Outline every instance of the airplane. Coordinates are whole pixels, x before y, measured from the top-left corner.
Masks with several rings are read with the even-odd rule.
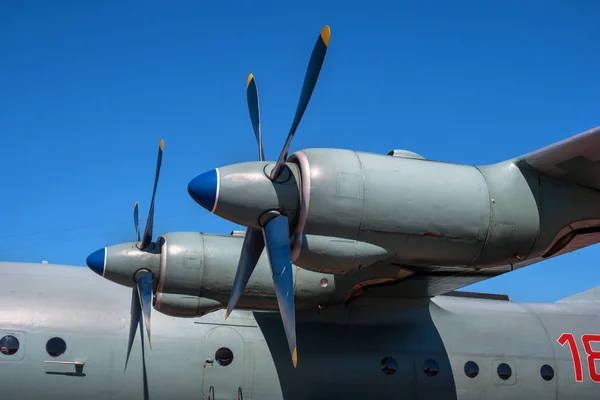
[[[24,273],[29,267],[39,284],[32,284],[30,277],[15,276],[14,281],[2,278],[7,291],[20,293],[10,285],[27,285],[32,291],[21,294],[32,301],[30,312],[35,313],[36,294],[48,308],[50,301],[78,304],[77,310],[57,311],[56,315],[69,315],[64,331],[80,333],[79,344],[87,337],[91,346],[53,361],[76,368],[65,373],[82,374],[88,364],[100,371],[97,384],[86,387],[86,395],[125,398],[282,399],[350,399],[398,397],[404,399],[528,399],[533,395],[556,399],[596,399],[600,377],[595,365],[600,353],[593,347],[600,340],[600,287],[551,304],[514,304],[507,296],[446,290],[464,279],[441,285],[435,270],[410,275],[399,268],[367,268],[360,273],[339,275],[293,267],[294,290],[298,348],[302,349],[302,362],[289,364],[288,340],[267,253],[262,253],[235,310],[225,320],[226,306],[233,290],[232,277],[238,272],[239,256],[246,241],[245,232],[234,231],[229,235],[171,231],[152,240],[154,203],[164,143],[161,139],[154,189],[144,238],[140,237],[138,203],[134,204],[135,241],[108,246],[91,253],[86,260],[89,270],[72,267],[41,268],[34,264],[9,268]],[[61,398],[81,396],[82,387],[76,386],[60,392]],[[5,323],[14,331],[23,330],[8,316]],[[43,357],[43,340],[50,340],[47,334],[37,342]],[[43,325],[60,332],[47,318]],[[135,336],[139,327],[140,342],[136,347]],[[128,292],[131,287],[131,303],[127,308]],[[92,364],[94,356],[103,360]]]
[[[0,395],[3,400],[29,399],[204,399],[255,400],[396,398],[406,400],[472,400],[597,399],[600,380],[599,362],[600,286],[555,303],[514,303],[505,295],[453,292],[431,298],[379,298],[369,291],[351,304],[297,311],[297,340],[303,356],[295,370],[289,361],[285,334],[279,312],[241,310],[238,306],[225,321],[224,306],[198,317],[180,318],[174,308],[153,313],[151,352],[142,329],[132,349],[129,365],[124,369],[128,344],[130,288],[102,278],[85,267],[32,263],[0,262]],[[268,262],[256,267],[270,279]],[[185,295],[178,295],[183,303],[189,303]]]
[[[247,228],[226,314],[235,308],[253,272],[260,254],[266,250],[273,274],[273,280],[293,362],[298,363],[294,322],[293,265],[303,269],[338,275],[352,275],[385,266],[394,266],[413,273],[426,275],[438,271],[447,276],[477,276],[481,273],[500,273],[519,268],[600,242],[600,151],[600,126],[522,156],[489,165],[470,165],[431,160],[409,150],[393,150],[386,154],[376,154],[347,149],[316,148],[299,150],[288,156],[290,145],[315,87],[330,43],[330,28],[326,25],[320,33],[310,59],[295,116],[284,145],[276,162],[264,159],[257,84],[253,74],[249,75],[246,86],[249,114],[258,145],[258,160],[223,166],[200,174],[188,183],[188,193],[196,203],[216,215]]]

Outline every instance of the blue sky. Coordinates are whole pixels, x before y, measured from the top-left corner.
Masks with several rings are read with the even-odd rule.
[[[135,239],[132,218],[133,202],[139,201],[142,228],[148,211],[159,138],[165,139],[165,151],[156,202],[155,234],[173,231],[229,232],[238,227],[197,206],[187,194],[187,182],[200,172],[229,163],[256,160],[257,152],[246,105],[245,84],[249,72],[255,75],[259,88],[266,158],[277,157],[292,120],[312,47],[323,24],[332,27],[330,46],[318,84],[291,148],[336,147],[383,153],[404,147],[428,158],[468,164],[487,164],[524,154],[600,124],[600,50],[599,3],[592,1],[562,2],[338,2],[304,1],[295,3],[235,1],[124,2],[18,1],[0,3],[0,128],[2,143],[0,162],[0,260],[84,265],[86,256],[97,248]],[[552,301],[600,284],[598,246],[547,261],[470,287],[474,290],[508,293],[517,301]]]

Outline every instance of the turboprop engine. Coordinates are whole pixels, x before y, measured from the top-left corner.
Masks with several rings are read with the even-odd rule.
[[[125,286],[134,287],[139,276],[149,272],[153,277],[152,286],[153,307],[158,311],[175,316],[198,316],[224,307],[231,292],[232,281],[235,275],[243,238],[235,235],[219,235],[194,232],[174,232],[160,235],[147,251],[141,251],[137,246],[138,242],[129,242],[106,247],[91,254],[87,261],[89,268],[106,279]],[[315,272],[296,267],[293,271],[296,284],[294,292],[298,308],[311,308],[333,300],[335,295],[335,283],[332,275]],[[239,307],[243,309],[276,311],[278,306],[266,255],[259,259],[256,270],[249,282],[245,292],[241,297]]]

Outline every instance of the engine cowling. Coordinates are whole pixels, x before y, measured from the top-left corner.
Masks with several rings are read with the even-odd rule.
[[[173,232],[161,236],[164,240],[162,247],[160,266],[161,272],[157,288],[159,292],[187,294],[209,298],[227,304],[238,263],[243,237],[236,236],[216,235],[188,232]],[[331,301],[335,296],[335,283],[332,275],[310,271],[296,267],[294,269],[295,295],[297,307],[313,307],[323,302]],[[272,282],[272,274],[266,253],[263,253],[247,285],[245,293],[239,301],[239,308],[262,310],[278,310],[276,296]]]
[[[158,311],[164,314],[175,317],[185,317],[190,318],[202,316],[206,314],[220,309],[224,307],[222,304],[214,300],[196,296],[157,292],[154,301],[154,308]]]
[[[292,224],[296,236],[293,262],[306,268],[336,273],[319,267],[327,258],[338,257],[350,272],[376,261],[384,261],[399,265],[428,267],[441,265],[480,268],[509,265],[538,257],[548,257],[565,233],[579,234],[587,229],[599,230],[597,206],[600,197],[597,191],[541,175],[527,168],[521,168],[510,161],[484,166],[473,166],[427,160],[405,151],[385,155],[337,149],[306,149],[292,154],[287,163],[297,165],[300,197],[297,219]],[[339,245],[343,239],[356,247]]]
[[[167,312],[180,313],[188,315],[223,304],[227,304],[238,263],[243,237],[238,235],[218,235],[193,232],[175,232],[161,235],[149,251],[140,251],[134,242],[106,247],[105,264],[102,277],[131,288],[135,285],[134,277],[139,270],[146,269],[153,273],[156,302],[165,305]],[[338,301],[346,294],[342,291],[336,291],[336,283],[333,275],[306,270],[296,266],[293,270],[295,284],[294,293],[298,309],[314,307],[320,304]],[[278,304],[272,281],[271,272],[266,253],[263,253],[236,308],[255,310],[278,310]],[[169,307],[179,308],[179,311],[170,311]]]
[[[365,263],[345,263],[348,272],[377,261],[387,261],[408,266],[489,266],[514,262],[529,255],[539,231],[539,218],[536,200],[522,172],[516,168],[499,171],[502,167],[483,171],[473,166],[431,161],[414,156],[393,156],[336,149],[308,149],[293,153],[287,161],[298,166],[300,198],[298,216],[293,227],[296,236],[293,261],[305,268],[315,269],[322,257],[339,254],[340,259],[365,258]],[[349,246],[341,252],[339,242],[319,239],[317,246],[311,246],[311,235],[316,235],[354,242],[356,250]],[[508,199],[507,194],[518,199],[520,206],[515,210],[514,199]]]

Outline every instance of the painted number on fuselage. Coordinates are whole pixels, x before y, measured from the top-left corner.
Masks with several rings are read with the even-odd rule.
[[[581,339],[587,356],[587,363],[589,375],[591,380],[596,383],[600,383],[600,374],[597,369],[596,365],[596,361],[600,360],[600,350],[593,351],[591,343],[596,342],[600,343],[600,335],[596,334],[584,334]],[[578,382],[583,382],[583,366],[576,341],[572,333],[563,333],[556,341],[562,346],[568,343],[573,360],[575,375],[575,380]]]

